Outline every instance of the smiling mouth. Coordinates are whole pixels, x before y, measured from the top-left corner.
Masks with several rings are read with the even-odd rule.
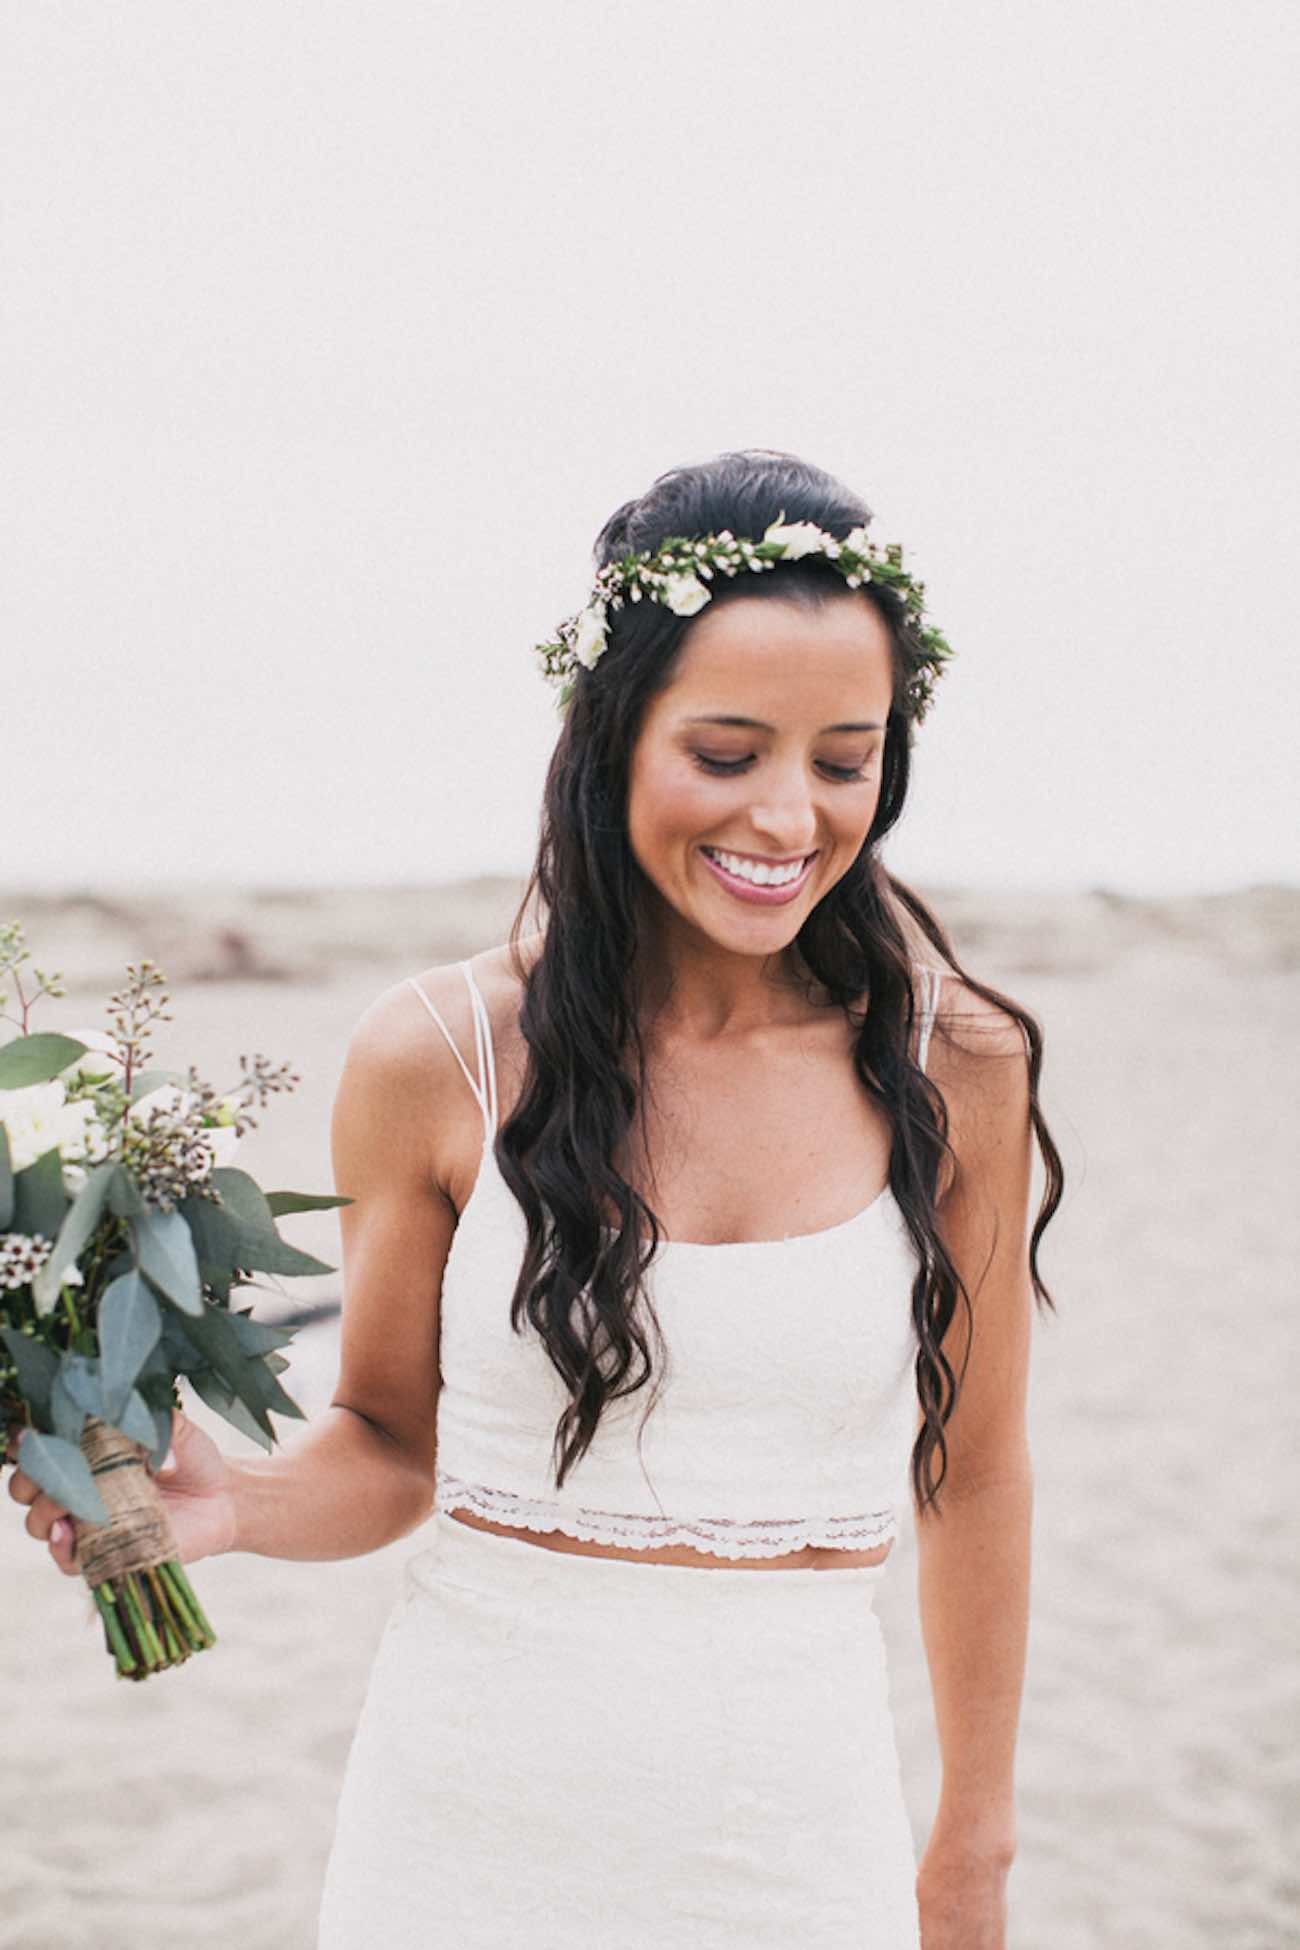
[[[792,861],[765,860],[723,849],[701,846],[700,850],[717,878],[731,891],[745,898],[760,898],[768,902],[790,897],[802,887],[817,856],[816,850]]]

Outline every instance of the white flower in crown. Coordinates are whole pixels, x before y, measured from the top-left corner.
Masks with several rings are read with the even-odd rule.
[[[604,602],[599,601],[588,605],[579,615],[573,643],[573,653],[579,663],[591,670],[607,646],[606,608]]]
[[[840,545],[816,524],[807,521],[788,524],[773,523],[764,531],[763,542],[783,545],[784,559],[793,560],[814,553],[828,552],[828,548],[837,554]]]
[[[675,614],[688,617],[698,612],[711,598],[710,592],[702,581],[691,572],[670,572],[665,576],[662,584],[664,601]]]
[[[943,634],[933,626],[922,627],[924,585],[903,569],[901,545],[891,544],[882,553],[868,540],[865,522],[855,525],[841,541],[812,521],[785,522],[783,509],[756,544],[725,529],[706,536],[672,537],[656,551],[634,551],[601,569],[585,609],[562,623],[555,637],[534,646],[547,679],[558,685],[560,708],[569,706],[579,669],[592,670],[608,645],[608,612],[647,599],[664,605],[680,616],[693,616],[712,598],[707,584],[716,573],[731,577],[741,570],[771,570],[782,562],[819,554],[834,565],[850,589],[871,582],[888,589],[904,606],[904,618],[913,636],[908,692],[917,722],[927,714],[936,680],[954,653]]]

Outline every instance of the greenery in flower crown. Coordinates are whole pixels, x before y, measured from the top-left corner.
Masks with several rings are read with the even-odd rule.
[[[923,625],[924,584],[904,569],[902,546],[894,543],[878,548],[858,525],[841,541],[811,522],[784,523],[784,511],[757,542],[735,538],[729,530],[696,538],[673,535],[653,551],[633,551],[601,568],[585,608],[560,624],[554,639],[535,645],[545,678],[560,687],[558,702],[563,709],[572,695],[579,666],[592,670],[607,646],[610,615],[628,601],[654,600],[685,617],[696,613],[712,598],[707,583],[717,571],[727,576],[773,569],[781,562],[819,555],[831,563],[853,589],[870,582],[889,590],[905,604],[903,622],[910,653],[906,691],[914,720],[923,719],[932,700],[935,682],[953,651],[938,628]]]

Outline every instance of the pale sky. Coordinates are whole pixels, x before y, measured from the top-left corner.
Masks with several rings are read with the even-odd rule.
[[[743,444],[787,448],[841,475],[873,505],[876,541],[900,540],[957,655],[918,738],[910,806],[885,858],[918,883],[1186,892],[1298,877],[1294,830],[1297,319],[1297,12],[1291,4],[841,3],[390,5],[8,1],[0,66],[3,697],[0,881],[11,886],[123,888],[183,879],[268,884],[419,882],[528,866],[556,710],[531,648],[586,599],[599,524],[665,468]]]

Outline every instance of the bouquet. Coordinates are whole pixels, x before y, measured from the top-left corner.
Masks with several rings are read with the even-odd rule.
[[[108,1032],[32,1033],[27,1018],[39,995],[61,996],[60,979],[35,968],[36,992],[25,996],[17,968],[28,958],[18,923],[0,926],[0,981],[12,973],[21,1015],[8,1016],[9,993],[0,986],[0,1412],[6,1442],[21,1427],[16,1463],[74,1519],[77,1564],[91,1592],[118,1675],[137,1681],[215,1644],[215,1635],[188,1581],[154,1476],[169,1455],[181,1373],[205,1403],[269,1452],[277,1439],[269,1412],[306,1418],[278,1381],[294,1331],[258,1321],[230,1299],[255,1271],[294,1276],[337,1270],[281,1239],[274,1222],[284,1214],[347,1205],[348,1198],[263,1191],[229,1160],[244,1132],[256,1123],[249,1106],[302,1081],[286,1067],[240,1056],[241,1083],[221,1095],[191,1066],[185,1074],[144,1067],[153,1020],[169,1020],[162,974],[151,961],[127,965],[128,985],[112,997]]]

